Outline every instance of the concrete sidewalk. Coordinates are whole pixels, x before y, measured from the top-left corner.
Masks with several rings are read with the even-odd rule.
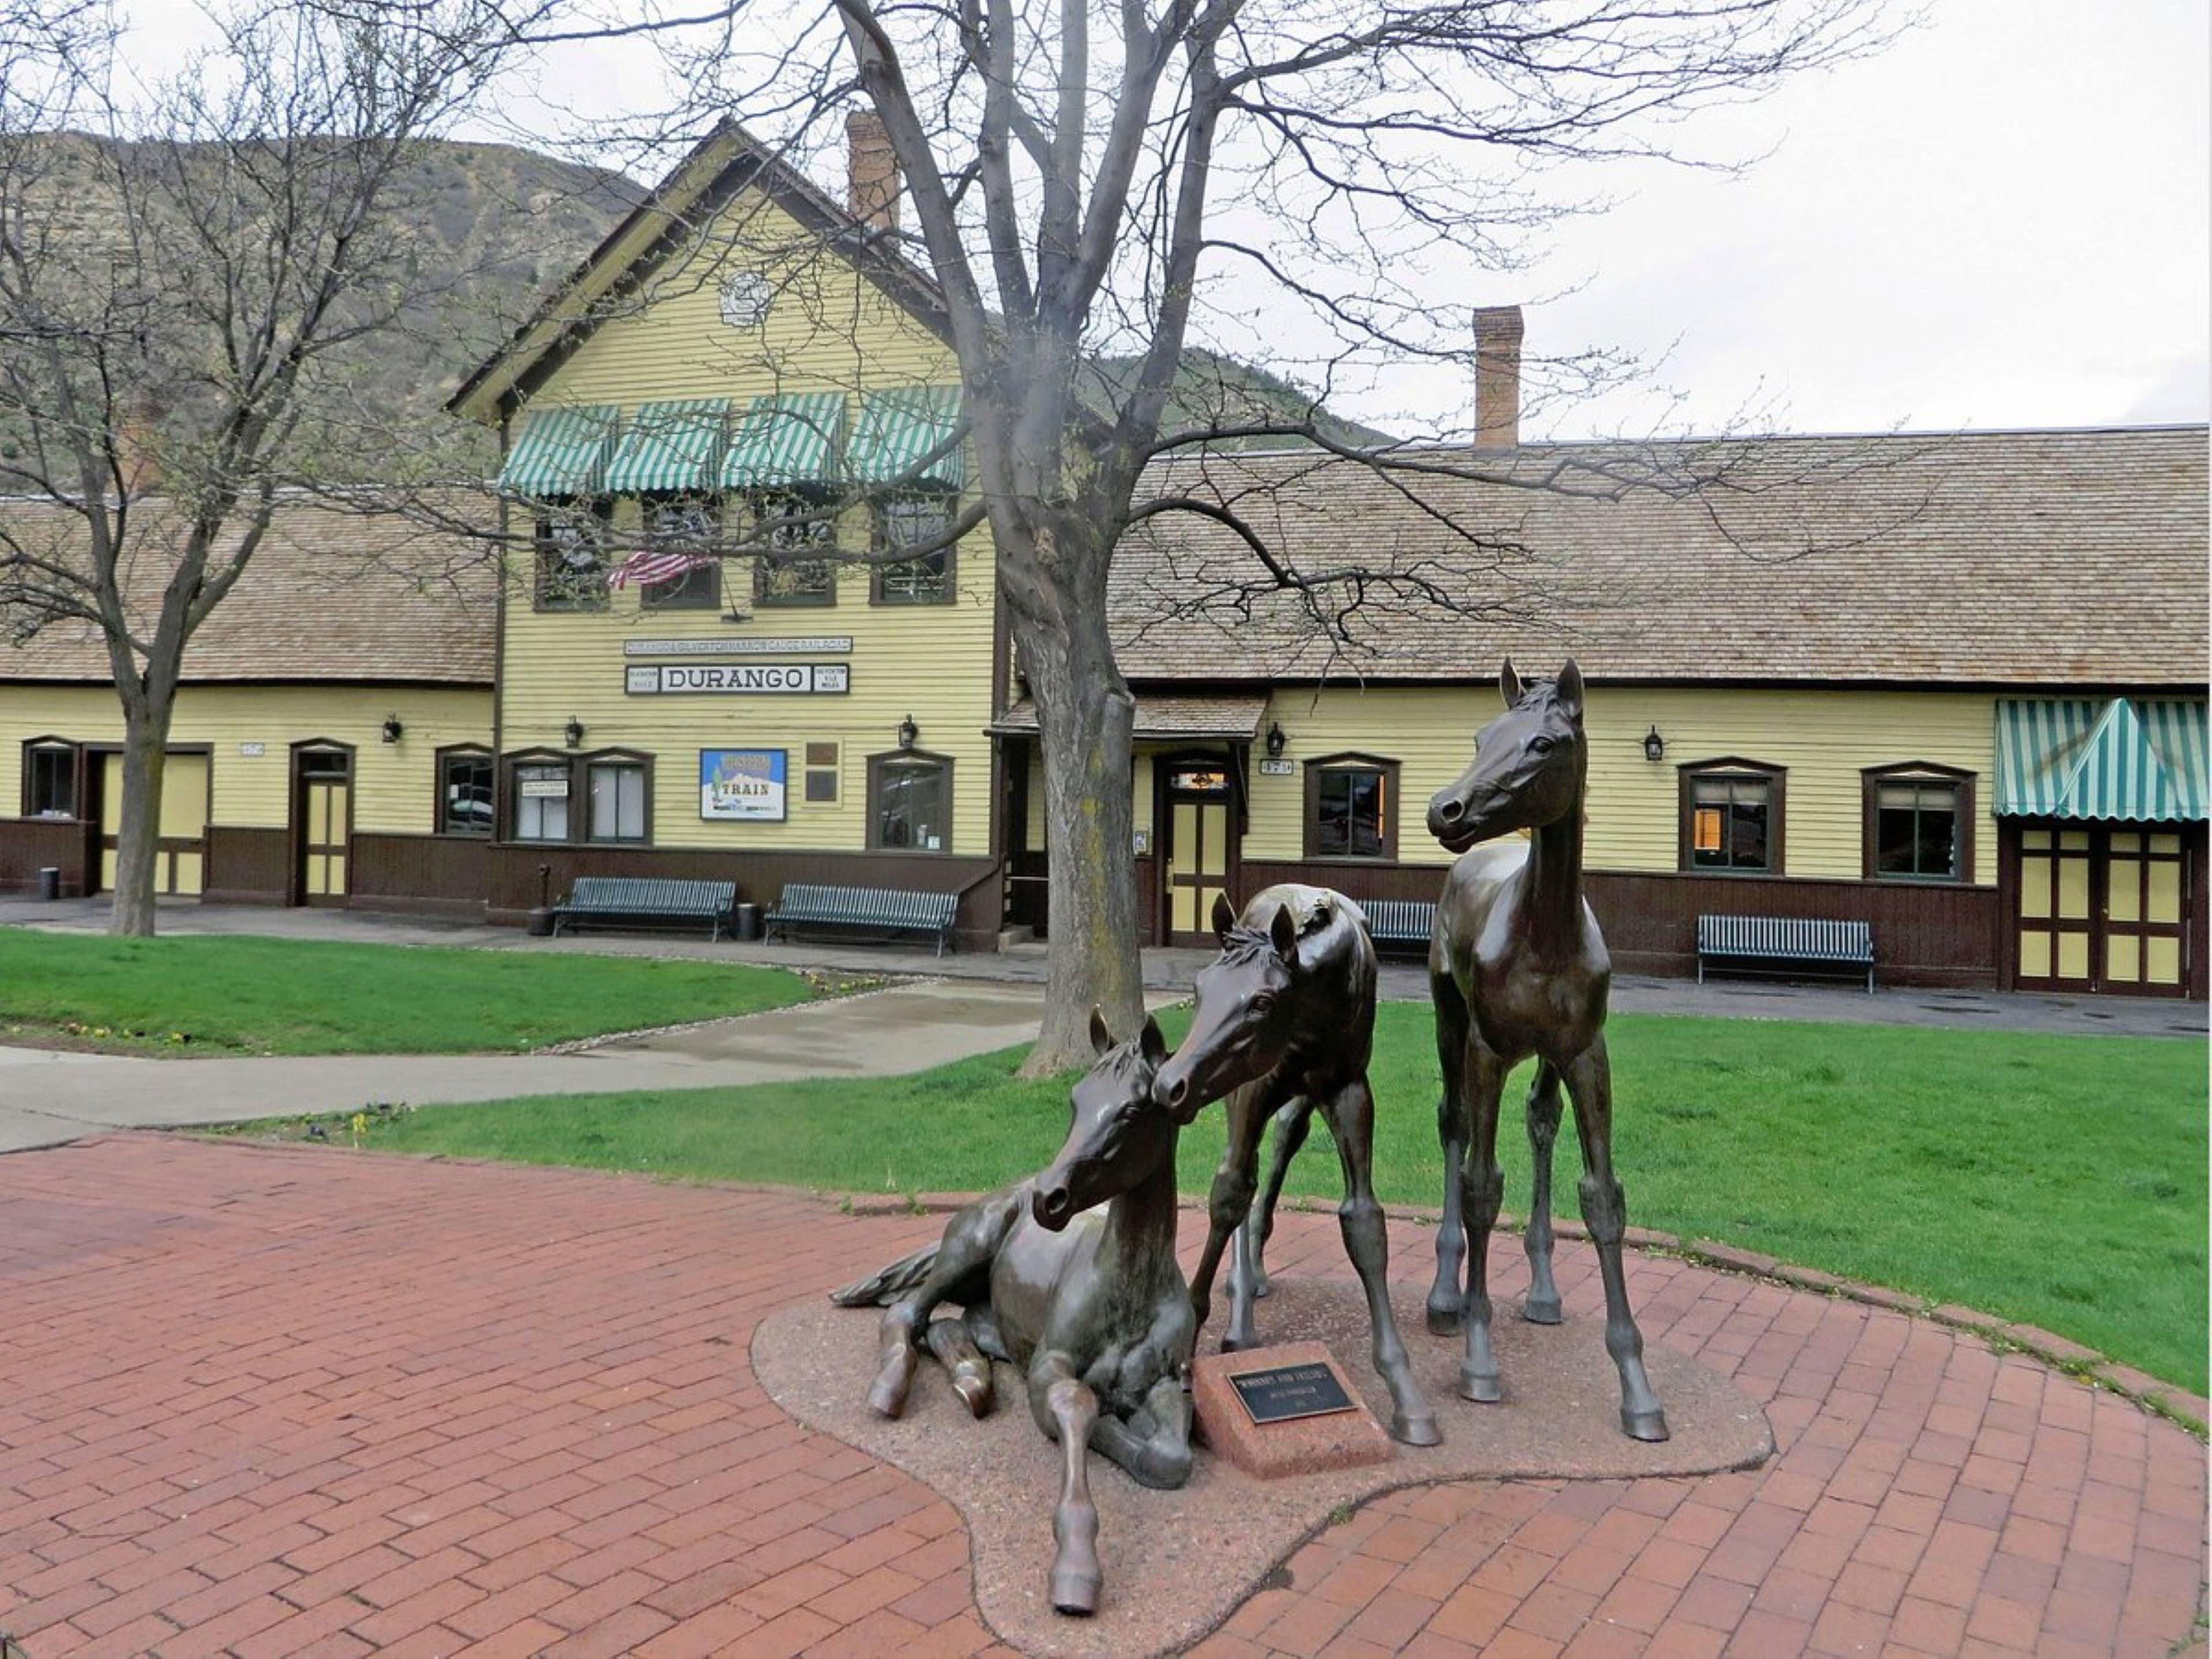
[[[660,934],[599,934],[535,939],[519,929],[368,911],[214,905],[171,900],[161,905],[161,930],[168,934],[225,934],[724,961],[789,968],[828,969],[851,975],[939,978],[1042,988],[1047,974],[1046,947],[1037,943],[1000,951],[937,957],[925,950],[819,944],[749,944]],[[1870,996],[1856,987],[1731,978],[1701,986],[1687,980],[1620,975],[1615,979],[1612,1006],[1620,1012],[2062,1033],[2205,1037],[2206,1003],[2127,997],[2068,997],[1977,991],[1885,988]],[[74,932],[104,932],[109,909],[105,898],[45,902],[0,895],[0,923]],[[1150,948],[1142,952],[1147,990],[1187,996],[1194,974],[1213,954],[1198,949]],[[1380,989],[1385,1000],[1423,1001],[1430,996],[1425,969],[1419,962],[1397,956],[1384,961]]]
[[[58,1145],[108,1129],[211,1124],[306,1113],[349,1112],[376,1101],[451,1103],[531,1095],[712,1087],[826,1076],[882,1076],[912,1072],[1032,1040],[1040,1025],[1043,997],[1039,987],[941,981],[902,981],[883,991],[614,1040],[573,1051],[523,1055],[354,1055],[175,1060],[109,1056],[0,1047],[0,1153]]]

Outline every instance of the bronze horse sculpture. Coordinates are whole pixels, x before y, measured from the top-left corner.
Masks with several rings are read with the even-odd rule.
[[[1620,1376],[1622,1429],[1635,1439],[1663,1442],[1669,1431],[1642,1361],[1643,1342],[1631,1310],[1620,1256],[1626,1204],[1612,1164],[1610,1067],[1603,1030],[1610,984],[1610,957],[1582,891],[1583,812],[1587,764],[1582,675],[1571,659],[1554,681],[1522,682],[1508,661],[1500,678],[1507,710],[1479,733],[1475,759],[1460,778],[1431,799],[1429,830],[1455,855],[1436,915],[1428,960],[1443,1085],[1437,1121],[1447,1167],[1436,1278],[1426,1304],[1431,1330],[1465,1329],[1460,1393],[1477,1402],[1500,1399],[1499,1372],[1492,1346],[1486,1256],[1503,1192],[1494,1148],[1501,1091],[1510,1069],[1533,1054],[1540,1063],[1526,1108],[1535,1182],[1525,1243],[1532,1283],[1522,1316],[1535,1323],[1557,1323],[1561,1310],[1552,1273],[1551,1159],[1561,1115],[1560,1085],[1571,1097],[1582,1155],[1581,1209],[1600,1261],[1607,1306],[1606,1346]],[[1523,828],[1534,833],[1527,843],[1478,846]]]
[[[1210,1231],[1190,1285],[1196,1325],[1206,1321],[1212,1283],[1226,1243],[1246,1222],[1253,1203],[1259,1142],[1271,1115],[1302,1098],[1321,1112],[1337,1145],[1346,1187],[1339,1214],[1343,1239],[1369,1303],[1373,1359],[1394,1400],[1390,1435],[1411,1445],[1438,1444],[1437,1419],[1415,1381],[1389,1301],[1387,1237],[1371,1182],[1373,1097],[1366,1078],[1375,1018],[1376,960],[1362,914],[1350,900],[1331,890],[1286,884],[1262,890],[1239,915],[1223,896],[1212,914],[1221,955],[1196,975],[1196,1006],[1186,1041],[1159,1066],[1155,1092],[1183,1124],[1213,1100],[1228,1097],[1227,1146],[1209,1195]],[[1223,1346],[1233,1350],[1252,1343],[1253,1251],[1240,1244],[1231,1273],[1231,1313]]]
[[[1073,1124],[1060,1154],[1042,1172],[972,1204],[952,1217],[939,1242],[832,1294],[842,1306],[884,1305],[881,1368],[868,1403],[888,1418],[902,1413],[923,1346],[941,1360],[972,1415],[982,1417],[993,1406],[992,1358],[1024,1368],[1030,1408],[1041,1430],[1065,1449],[1062,1489],[1053,1523],[1058,1548],[1048,1585],[1053,1607],[1065,1614],[1093,1613],[1103,1579],[1095,1548],[1098,1518],[1088,1489],[1085,1448],[1096,1449],[1148,1488],[1177,1489],[1191,1474],[1190,1406],[1185,1388],[1197,1329],[1188,1291],[1176,1257],[1177,1119],[1156,1099],[1152,1084],[1166,1048],[1158,1025],[1148,1017],[1138,1039],[1115,1046],[1095,1010],[1091,1034],[1100,1057],[1072,1091]],[[933,1310],[948,1300],[963,1305],[964,1316],[933,1321]]]

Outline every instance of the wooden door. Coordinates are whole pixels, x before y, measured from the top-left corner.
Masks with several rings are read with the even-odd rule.
[[[155,890],[160,896],[197,896],[203,891],[206,836],[210,802],[210,757],[207,754],[170,752],[165,759],[155,858]],[[124,799],[124,755],[118,750],[100,756],[99,817],[100,853],[100,890],[112,892],[115,885]]]
[[[301,902],[309,905],[342,903],[348,891],[348,857],[350,826],[350,755],[337,750],[306,750],[300,754],[295,819],[295,835],[297,892]]]
[[[1225,760],[1218,764],[1177,764],[1168,769],[1163,780],[1165,841],[1163,876],[1167,915],[1166,942],[1179,945],[1207,945],[1214,942],[1210,916],[1216,898],[1228,891],[1234,857],[1234,791]]]
[[[2190,889],[2187,849],[2180,832],[2163,830],[2115,830],[2106,831],[2101,988],[2107,990],[2157,995],[2183,995],[2186,974],[2186,896]]]
[[[2018,981],[2021,988],[2085,991],[2094,988],[2096,854],[2093,830],[2051,826],[2020,830],[2020,876],[2016,923]]]

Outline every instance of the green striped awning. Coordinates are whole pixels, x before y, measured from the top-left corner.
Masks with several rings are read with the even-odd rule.
[[[728,402],[726,398],[652,401],[642,404],[631,419],[608,469],[605,488],[608,494],[628,495],[661,491],[695,491],[715,488]]]
[[[541,409],[528,414],[507,454],[498,480],[501,490],[523,496],[593,495],[604,493],[606,468],[613,452],[620,418],[619,408],[611,404]]]
[[[957,386],[883,390],[866,396],[852,446],[851,463],[854,476],[866,483],[927,483],[958,489],[966,483],[964,456],[957,445],[924,466],[925,459],[951,443],[960,427],[960,393]]]
[[[1996,816],[2138,822],[2197,821],[2207,818],[2207,705],[2202,702],[2120,699],[2001,700],[1996,705]]]
[[[846,398],[841,392],[773,394],[755,398],[736,426],[724,455],[720,477],[724,488],[742,489],[800,483],[828,484],[833,483],[846,422]]]

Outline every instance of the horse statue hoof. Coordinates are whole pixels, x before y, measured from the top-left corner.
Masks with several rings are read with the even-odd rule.
[[[902,1414],[916,1370],[915,1361],[910,1351],[894,1354],[884,1365],[867,1397],[868,1406],[879,1415],[895,1419]]]
[[[1458,1334],[1462,1328],[1462,1309],[1455,1299],[1448,1304],[1431,1301],[1426,1305],[1425,1320],[1427,1328],[1433,1335],[1451,1335]]]
[[[1103,1575],[1096,1570],[1055,1566],[1050,1577],[1050,1601],[1055,1612],[1067,1616],[1087,1617],[1095,1613]]]
[[[1271,1280],[1266,1273],[1261,1273],[1255,1276],[1252,1293],[1255,1299],[1267,1297],[1271,1294],[1272,1287]]]
[[[1231,1332],[1224,1334],[1219,1345],[1219,1352],[1226,1353],[1241,1351],[1252,1346],[1252,1338],[1248,1334],[1241,1335]]]
[[[953,1387],[973,1418],[981,1419],[989,1413],[994,1404],[993,1380],[988,1372],[980,1371],[971,1366],[963,1365],[957,1369],[952,1378]]]
[[[1460,1376],[1460,1393],[1462,1399],[1479,1403],[1498,1403],[1503,1398],[1499,1376],[1496,1372],[1477,1373],[1462,1367]]]
[[[1542,1325],[1557,1325],[1562,1322],[1562,1305],[1559,1298],[1556,1295],[1547,1297],[1529,1297],[1523,1301],[1521,1312],[1524,1322]]]
[[[1669,1439],[1669,1432],[1662,1409],[1656,1407],[1645,1412],[1632,1412],[1624,1407],[1620,1415],[1621,1425],[1626,1434],[1637,1440],[1650,1443],[1662,1443]]]
[[[1411,1416],[1401,1412],[1394,1414],[1389,1429],[1390,1437],[1401,1443],[1423,1447],[1441,1444],[1443,1437],[1434,1415]]]

